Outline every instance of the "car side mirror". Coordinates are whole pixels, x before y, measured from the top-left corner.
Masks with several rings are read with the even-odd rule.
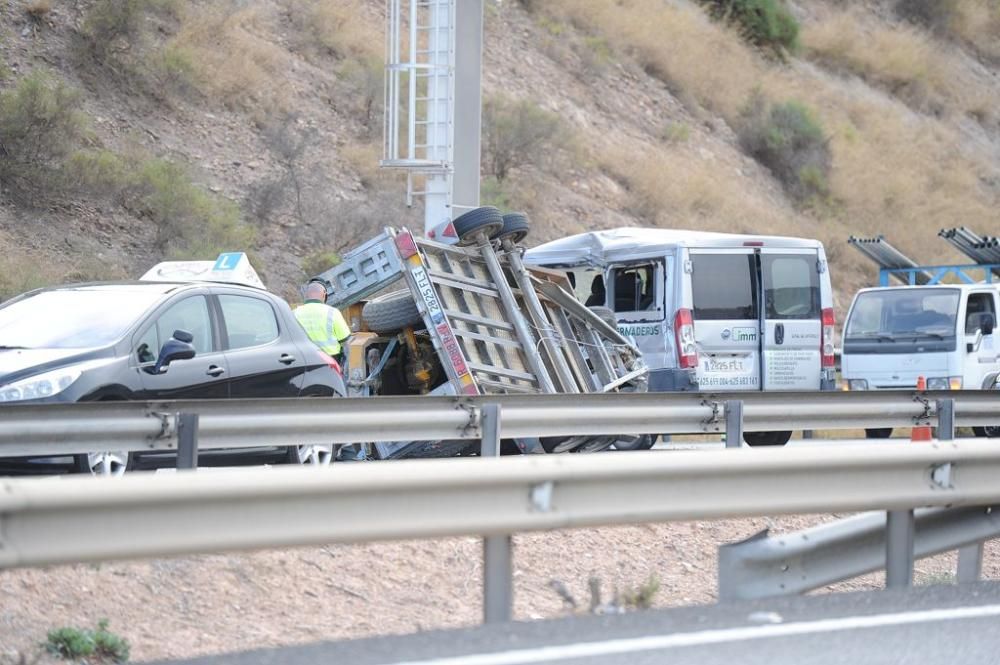
[[[171,362],[178,360],[186,360],[194,357],[196,353],[195,349],[192,344],[193,340],[193,335],[189,332],[182,330],[176,330],[171,339],[164,343],[160,351],[159,356],[154,366],[146,369],[148,372],[155,375],[163,373]]]

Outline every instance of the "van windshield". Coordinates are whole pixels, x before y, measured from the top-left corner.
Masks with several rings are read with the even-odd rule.
[[[955,336],[960,294],[958,289],[934,288],[894,289],[864,292],[858,295],[846,326],[845,341],[852,339],[870,339],[885,342],[922,337],[934,339],[943,339]]]

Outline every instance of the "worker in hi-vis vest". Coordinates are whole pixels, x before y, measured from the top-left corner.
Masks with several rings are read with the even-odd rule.
[[[331,356],[341,359],[342,343],[351,335],[351,331],[341,312],[336,308],[325,304],[326,294],[326,287],[320,282],[309,282],[305,292],[305,303],[294,310],[294,315],[309,337],[322,351]]]

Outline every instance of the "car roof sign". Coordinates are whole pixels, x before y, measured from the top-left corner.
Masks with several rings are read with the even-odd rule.
[[[241,252],[221,253],[215,261],[169,261],[156,264],[141,277],[139,281],[203,281],[231,283],[265,289],[263,282],[250,263],[245,253]]]

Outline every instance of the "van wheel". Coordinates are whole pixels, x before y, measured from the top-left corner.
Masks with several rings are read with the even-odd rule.
[[[745,432],[743,436],[745,442],[750,446],[783,446],[791,439],[792,431],[776,431],[774,432]]]
[[[865,428],[866,438],[873,439],[887,439],[891,437],[894,428]]]
[[[652,435],[646,434],[644,435],[628,436],[620,437],[614,441],[614,449],[621,451],[631,451],[648,450],[652,448],[657,438]]]
[[[459,245],[471,245],[477,242],[481,233],[487,238],[491,238],[501,231],[504,225],[503,216],[499,210],[492,206],[484,206],[467,212],[461,215],[453,221],[453,226],[459,239]]]

